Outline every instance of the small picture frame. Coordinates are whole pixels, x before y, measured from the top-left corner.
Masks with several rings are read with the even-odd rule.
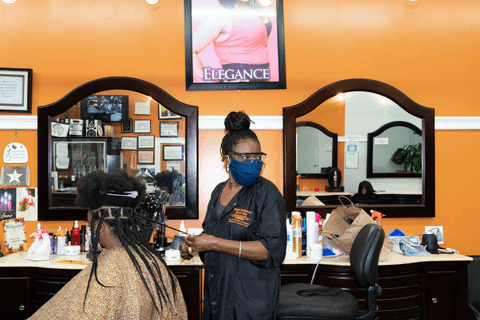
[[[167,122],[159,122],[159,132],[160,137],[178,137],[179,135],[179,122],[177,121],[171,121]]]
[[[159,115],[159,120],[172,119],[180,119],[183,117],[181,116],[176,114],[171,111],[159,103],[158,105],[159,107],[158,113]]]
[[[184,145],[163,145],[163,161],[182,161],[184,160],[183,149]]]
[[[150,133],[151,131],[150,120],[135,120],[134,123],[134,132],[137,133]]]
[[[154,151],[138,151],[138,164],[154,164]]]
[[[136,101],[135,103],[134,114],[137,115],[150,115],[150,101]]]
[[[121,132],[124,133],[129,133],[133,132],[133,130],[132,119],[130,118],[121,123]]]
[[[153,149],[154,147],[154,135],[139,135],[138,138],[138,149]]]
[[[0,111],[4,112],[21,113],[31,113],[32,101],[32,69],[24,69],[0,68]]]
[[[137,150],[137,137],[122,137],[121,140],[121,149],[124,150]]]
[[[70,128],[69,124],[65,123],[53,122],[52,120],[51,125],[51,136],[56,137],[67,137],[69,132],[69,128]]]

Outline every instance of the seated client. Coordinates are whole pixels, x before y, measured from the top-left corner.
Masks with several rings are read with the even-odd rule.
[[[95,171],[81,179],[78,183],[77,205],[88,209],[88,219],[92,232],[93,263],[84,269],[69,282],[52,298],[30,318],[33,319],[154,319],[187,319],[187,312],[182,293],[176,278],[167,267],[165,262],[146,240],[141,231],[142,222],[134,210],[145,194],[145,188],[140,179],[132,176],[124,169],[110,174],[100,171]],[[103,249],[100,254],[98,250],[100,245]]]

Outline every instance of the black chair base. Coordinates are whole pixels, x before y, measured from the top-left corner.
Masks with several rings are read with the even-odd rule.
[[[293,319],[302,320],[306,319],[327,320],[351,320],[356,318],[358,311],[358,303],[356,298],[351,294],[336,288],[332,288],[313,284],[299,283],[295,283],[282,286],[280,295],[278,311],[276,319]],[[301,295],[297,294],[299,291]]]

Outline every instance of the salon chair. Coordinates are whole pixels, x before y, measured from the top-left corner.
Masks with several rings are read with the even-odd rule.
[[[373,223],[364,226],[358,234],[353,243],[350,254],[350,265],[357,280],[360,285],[365,288],[366,294],[367,310],[358,314],[358,302],[354,295],[338,288],[332,288],[315,284],[295,283],[282,286],[279,301],[279,305],[276,319],[295,319],[299,320],[308,319],[326,320],[349,319],[374,319],[375,312],[377,308],[376,301],[381,292],[381,288],[377,285],[378,277],[378,264],[380,252],[385,238],[385,234],[382,228],[378,225]]]
[[[473,259],[473,261],[469,263],[467,268],[468,276],[468,292],[469,312],[469,316],[468,320],[480,320],[480,312],[477,310],[480,310],[480,256],[471,256]]]

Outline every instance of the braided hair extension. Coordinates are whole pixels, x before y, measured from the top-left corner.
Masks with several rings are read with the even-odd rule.
[[[108,287],[100,282],[97,275],[97,259],[98,255],[97,250],[98,246],[98,242],[101,226],[106,223],[118,238],[131,260],[148,292],[157,311],[160,315],[160,311],[157,306],[154,296],[148,286],[138,261],[134,254],[135,252],[141,260],[155,283],[156,295],[162,307],[163,305],[163,300],[167,300],[173,307],[173,301],[168,297],[166,288],[164,284],[160,267],[155,257],[159,257],[162,264],[166,267],[166,263],[162,257],[153,248],[144,237],[140,227],[140,222],[132,208],[113,208],[103,208],[96,210],[93,214],[91,222],[92,233],[95,234],[92,244],[92,249],[94,253],[94,258],[84,301],[84,307],[92,277],[94,273],[96,281],[103,287]],[[176,296],[176,289],[173,276],[167,266],[167,271],[169,275],[172,286],[174,297]],[[155,277],[160,277],[161,286]]]
[[[220,151],[223,161],[227,155],[231,153],[233,148],[241,141],[246,140],[254,140],[260,144],[257,135],[253,131],[249,129],[251,121],[249,116],[243,111],[238,112],[230,112],[227,116],[224,122],[225,128],[228,132],[224,137],[221,144]]]

